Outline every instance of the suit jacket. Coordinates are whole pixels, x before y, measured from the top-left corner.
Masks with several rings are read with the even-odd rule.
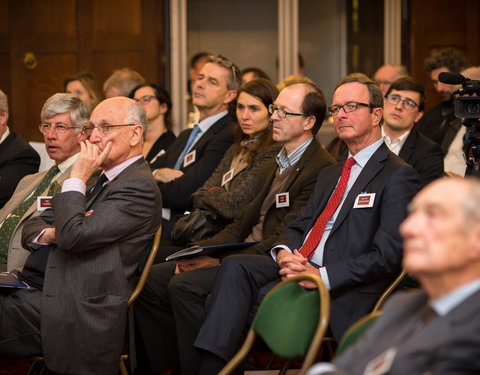
[[[424,136],[414,128],[413,128],[404,143],[400,151],[398,156],[416,169],[420,176],[422,188],[430,182],[436,179],[444,176],[444,172],[443,153],[441,148],[434,142]]]
[[[480,322],[478,318],[480,311],[480,290],[454,308],[444,316],[435,318],[421,330],[412,335],[412,326],[419,321],[420,316],[427,303],[427,295],[422,291],[413,291],[406,293],[400,293],[392,298],[385,306],[383,314],[366,333],[361,339],[334,362],[342,374],[346,373],[350,375],[361,375],[369,362],[390,348],[396,347],[397,351],[388,375],[418,374],[429,373],[437,375],[468,374],[480,374]]]
[[[124,339],[128,299],[132,289],[132,279],[136,272],[140,261],[161,222],[161,197],[148,165],[144,160],[140,159],[127,168],[97,194],[86,201],[83,194],[76,192],[67,192],[56,195],[52,203],[52,210],[31,220],[25,225],[22,241],[25,247],[53,219],[57,242],[50,252],[45,273],[42,296],[41,317],[41,329],[43,354],[48,368],[58,373],[83,374],[113,374],[118,372],[118,363]],[[87,210],[94,210],[92,215],[84,217]]]
[[[208,130],[194,145],[191,149],[196,151],[196,157],[194,162],[185,167],[181,165],[180,170],[185,173],[180,177],[168,183],[158,183],[162,196],[164,207],[172,209],[172,214],[178,213],[183,214],[183,212],[191,206],[191,200],[190,196],[204,183],[213,172],[223,157],[224,154],[234,141],[233,122],[230,116],[227,114],[211,126]],[[187,129],[181,133],[177,139],[170,147],[169,151],[162,157],[152,164],[152,169],[165,168],[173,168],[178,158],[182,152],[187,142],[192,129]]]
[[[23,248],[21,242],[21,236],[23,227],[28,219],[42,214],[38,211],[36,201],[26,212],[18,224],[11,238],[8,254],[7,265],[7,270],[10,271],[16,269],[22,268],[30,252]],[[4,221],[9,214],[19,205],[24,202],[37,187],[40,183],[48,171],[47,170],[31,175],[25,176],[19,183],[14,193],[11,198],[0,211],[0,223]],[[69,168],[57,177],[55,181],[61,185],[65,179],[69,178],[71,169]],[[92,187],[98,177],[98,173],[95,173],[87,184],[87,188]],[[42,196],[47,196],[48,188],[42,194]]]
[[[263,240],[258,244],[236,252],[260,254],[265,255],[288,223],[296,218],[300,210],[307,202],[312,192],[319,173],[322,169],[335,163],[335,159],[326,151],[322,147],[317,140],[313,139],[294,168],[285,184],[283,192],[289,192],[290,207],[277,208],[274,203],[268,210],[263,221],[262,236]],[[241,242],[251,233],[252,229],[258,222],[263,201],[269,192],[278,167],[277,162],[273,158],[262,170],[259,174],[258,181],[265,181],[260,192],[242,211],[236,219],[219,233],[208,239],[194,243],[201,246],[206,245],[223,244]],[[229,254],[222,254],[221,257]]]
[[[21,136],[11,130],[10,133],[4,141],[0,145],[0,208],[4,206],[13,194],[18,183],[24,176],[38,172],[40,161],[40,156]]]
[[[331,314],[330,327],[335,338],[339,340],[349,326],[372,309],[376,301],[392,280],[401,271],[402,241],[398,229],[406,214],[407,205],[419,188],[419,179],[416,171],[388,149],[383,143],[370,158],[347,195],[325,244],[323,260],[329,278],[331,289]],[[337,183],[342,171],[343,163],[323,169],[319,176],[312,196],[296,220],[290,224],[275,245],[283,244],[292,249],[299,249],[303,243],[306,236],[325,207]],[[353,208],[356,197],[363,192],[375,194],[373,208]]]

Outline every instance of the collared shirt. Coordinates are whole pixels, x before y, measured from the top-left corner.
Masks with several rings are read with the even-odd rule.
[[[299,161],[303,153],[313,140],[313,137],[306,141],[296,149],[292,153],[288,154],[285,148],[282,148],[279,153],[276,157],[276,161],[279,167],[279,171],[281,175],[286,169],[287,169]]]
[[[5,133],[0,137],[0,144],[7,138],[10,133],[9,127],[7,125]]]
[[[384,127],[382,125],[381,130],[382,137],[385,142],[385,143],[391,151],[397,155],[398,155],[406,140],[411,131],[410,130],[406,132],[399,137],[393,140],[387,135],[386,134],[384,130]]]
[[[461,176],[464,177],[466,172],[466,165],[465,156],[463,150],[464,138],[466,131],[466,126],[461,126],[458,131],[448,149],[448,151],[444,159],[445,172],[452,172]]]
[[[431,306],[439,316],[444,316],[447,314],[453,309],[479,290],[480,290],[480,278],[473,281],[453,290],[445,295],[437,299],[433,300],[429,302]]]
[[[339,205],[334,213],[326,225],[321,239],[314,252],[310,260],[315,264],[319,266],[319,269],[322,280],[328,289],[330,289],[329,277],[324,266],[323,268],[323,256],[325,243],[328,239],[331,230],[347,196],[351,188],[367,163],[371,157],[383,143],[384,143],[382,138],[359,152],[354,156],[349,152],[348,158],[352,156],[355,158],[355,163],[352,167],[346,189]],[[276,258],[276,252],[281,249],[284,249],[291,252],[293,251],[284,245],[280,245],[272,249],[271,253],[275,260]],[[305,238],[306,240],[312,228],[310,230]]]
[[[104,172],[108,180],[104,185],[111,181],[122,172],[129,166],[142,157],[141,154],[132,157]],[[70,178],[65,180],[62,186],[62,192],[75,191],[79,192],[85,195],[86,193],[86,186],[85,182],[80,179],[76,178]]]
[[[219,120],[226,115],[229,111],[225,110],[209,117],[208,117],[201,121],[197,124],[200,129],[200,131],[195,138],[188,151],[193,148],[193,147],[196,143],[202,136],[204,134]]]

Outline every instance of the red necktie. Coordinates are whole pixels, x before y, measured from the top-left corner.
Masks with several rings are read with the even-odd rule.
[[[352,166],[355,164],[355,159],[351,156],[344,165],[340,179],[326,206],[316,221],[308,237],[300,249],[300,253],[306,258],[310,258],[313,254],[321,239],[326,225],[338,207],[342,199],[349,179]]]

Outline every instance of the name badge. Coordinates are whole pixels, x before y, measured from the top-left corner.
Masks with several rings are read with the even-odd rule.
[[[289,206],[289,192],[284,192],[286,193],[282,193],[276,194],[276,208],[290,207]]]
[[[150,164],[154,163],[157,159],[167,153],[166,152],[163,148],[162,150],[160,150],[158,154],[153,158],[151,159]]]
[[[369,208],[373,207],[375,197],[376,193],[360,193],[356,198],[353,208]]]
[[[223,175],[222,180],[221,186],[225,185],[225,184],[233,179],[234,171],[233,167],[232,169],[227,172]]]
[[[184,160],[183,167],[185,167],[195,162],[196,156],[196,150],[194,150],[192,151],[186,155],[185,154]]]
[[[37,197],[37,210],[39,211],[43,211],[49,209],[51,209],[51,203],[52,197],[50,196],[41,196]]]
[[[396,348],[390,348],[369,362],[366,368],[365,367],[364,375],[379,375],[388,373],[391,367],[397,352]]]

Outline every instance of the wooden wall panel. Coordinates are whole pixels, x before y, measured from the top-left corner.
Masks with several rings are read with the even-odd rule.
[[[10,74],[9,41],[9,30],[8,7],[8,0],[0,0],[0,88],[8,97],[10,94]]]

